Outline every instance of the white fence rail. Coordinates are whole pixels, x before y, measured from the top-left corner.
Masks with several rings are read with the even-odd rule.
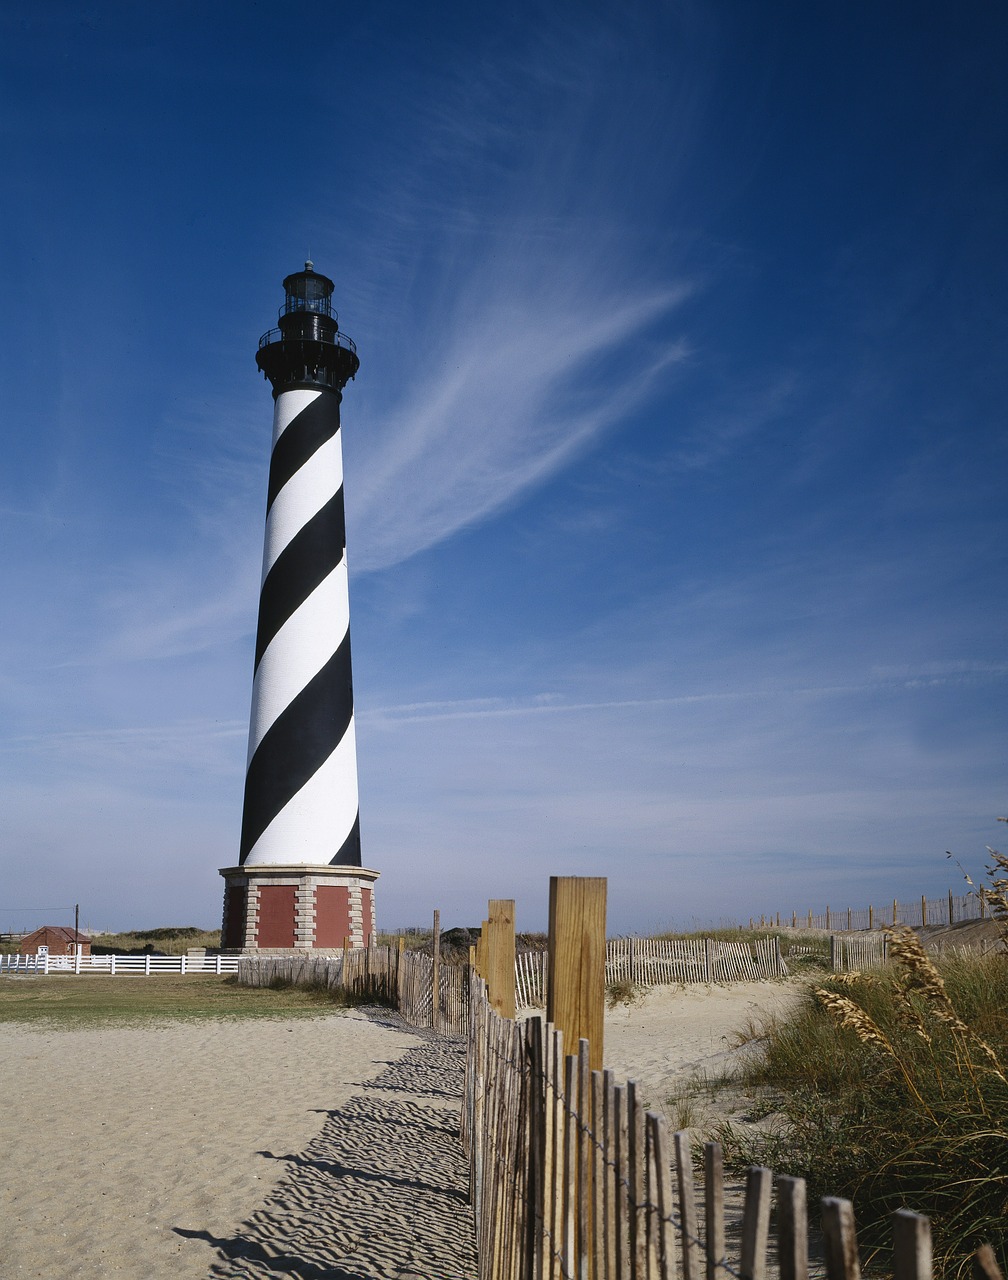
[[[111,975],[146,975],[169,973],[194,974],[224,974],[237,973],[239,957],[224,955],[189,956],[185,955],[162,956],[158,955],[0,955],[0,973],[17,973],[43,975],[55,973],[103,973]]]

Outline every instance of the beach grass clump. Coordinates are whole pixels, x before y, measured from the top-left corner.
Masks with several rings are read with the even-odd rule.
[[[611,1010],[621,1007],[629,1008],[640,1001],[645,994],[644,988],[628,979],[618,979],[613,982],[607,984],[605,989],[606,1007]]]
[[[806,1177],[811,1202],[825,1193],[851,1198],[868,1243],[885,1241],[889,1213],[903,1206],[932,1217],[937,1273],[950,1276],[964,1273],[977,1246],[989,1241],[1005,1269],[1008,1248],[1008,957],[955,955],[935,964],[911,929],[890,931],[890,966],[873,974],[839,974],[811,985],[807,997],[791,1015],[769,1020],[743,1065],[741,1083],[770,1090],[787,1121],[770,1134],[723,1133],[727,1154],[734,1163],[766,1163],[778,1172]]]
[[[220,930],[208,930],[195,926],[164,926],[150,929],[112,934],[99,934],[92,937],[92,953],[96,955],[120,954],[149,954],[180,955],[192,948],[220,949],[221,940]]]

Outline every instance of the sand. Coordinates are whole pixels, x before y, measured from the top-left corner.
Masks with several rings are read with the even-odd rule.
[[[0,1027],[0,1136],[7,1163],[0,1195],[0,1273],[5,1277],[102,1277],[120,1274],[157,1280],[196,1278],[298,1277],[302,1280],[366,1280],[414,1275],[452,1280],[475,1275],[464,1163],[456,1140],[462,1079],[460,1047],[403,1028],[395,1019],[349,1011],[309,1018],[195,1022],[95,1030],[37,1030],[9,1024]],[[636,1078],[647,1106],[669,1109],[665,1100],[697,1072],[720,1073],[733,1059],[732,1031],[796,997],[797,983],[753,983],[726,987],[658,988],[607,1015],[605,1058],[620,1079]]]
[[[730,1073],[744,1048],[739,1046],[737,1033],[796,1002],[806,985],[800,979],[783,981],[740,983],[723,986],[653,987],[632,1004],[607,1011],[605,1029],[605,1066],[612,1068],[618,1080],[635,1079],[645,1107],[663,1111],[670,1122],[674,1121],[674,1110],[667,1101],[697,1078],[714,1078]]]
[[[440,1044],[351,1011],[314,1018],[210,1021],[96,1030],[32,1030],[8,1024],[0,1027],[0,1135],[6,1168],[0,1196],[0,1273],[5,1277],[106,1277],[120,1274],[150,1280],[242,1276],[298,1276],[308,1280],[403,1276],[424,1262],[446,1278],[473,1274],[468,1208],[462,1195],[464,1168],[456,1137],[461,1080],[458,1054],[446,1058]]]

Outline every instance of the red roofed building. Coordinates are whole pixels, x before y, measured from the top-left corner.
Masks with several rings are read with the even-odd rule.
[[[91,955],[91,940],[85,933],[79,932],[76,936],[72,927],[46,925],[37,929],[22,940],[20,947],[20,955],[34,955],[39,953],[40,949],[47,949],[50,955],[74,955],[78,947],[83,955]]]

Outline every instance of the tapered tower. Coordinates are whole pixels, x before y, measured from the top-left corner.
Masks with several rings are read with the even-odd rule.
[[[334,284],[306,261],[304,270],[286,277],[279,326],[261,337],[255,362],[272,385],[275,403],[239,865],[221,870],[226,882],[222,944],[229,948],[302,950],[366,944],[374,929],[373,883],[379,873],[362,867],[351,666],[340,413],[343,388],[360,366],[353,341],[340,332],[331,301]]]

